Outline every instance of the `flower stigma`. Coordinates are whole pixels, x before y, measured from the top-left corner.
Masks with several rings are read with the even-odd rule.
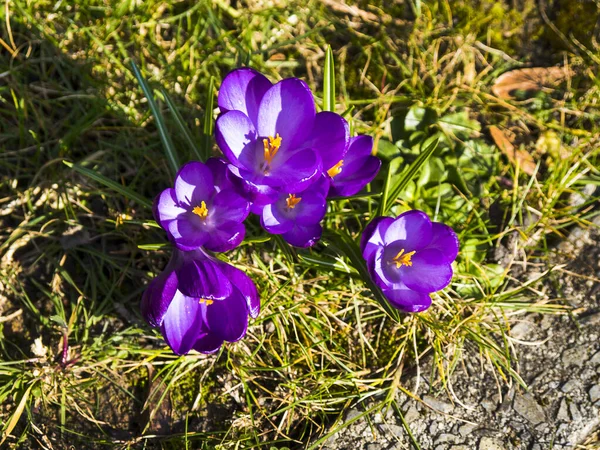
[[[201,304],[205,303],[207,307],[208,306],[212,305],[214,302],[214,301],[209,299],[205,299],[201,298],[200,300],[199,298],[199,304]]]
[[[340,161],[328,170],[327,172],[330,177],[333,178],[337,175],[342,172],[343,160],[340,160]]]
[[[272,160],[277,153],[281,145],[282,138],[280,136],[278,132],[275,137],[271,136],[267,138],[263,139],[264,157],[266,164],[269,165],[271,164]]]
[[[295,194],[289,194],[288,198],[286,200],[287,208],[290,209],[294,209],[299,202],[300,202],[302,198],[300,197],[296,197]]]
[[[393,263],[394,261],[396,265],[396,268],[399,268],[404,265],[405,266],[412,266],[412,262],[411,260],[412,256],[416,253],[416,251],[408,252],[409,253],[404,253],[404,249],[401,249],[398,253],[393,259]]]
[[[193,208],[192,212],[197,215],[202,219],[206,219],[207,215],[208,217],[208,212],[209,212],[207,207],[205,201],[202,201],[200,206],[197,206]]]

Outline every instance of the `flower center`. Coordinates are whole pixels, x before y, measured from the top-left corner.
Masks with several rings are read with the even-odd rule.
[[[330,177],[333,178],[337,175],[342,172],[343,160],[340,160],[340,161],[328,170],[327,172]]]
[[[192,212],[197,215],[202,219],[206,219],[207,215],[208,217],[208,212],[209,212],[207,207],[205,201],[202,201],[200,206],[197,206],[193,208]]]
[[[269,165],[271,164],[272,160],[277,153],[281,145],[282,137],[277,133],[275,137],[271,136],[267,138],[263,139],[264,157],[266,164]]]
[[[212,305],[214,302],[214,301],[209,299],[205,299],[201,298],[200,300],[199,298],[199,303],[201,304],[205,303],[207,307],[208,306]]]
[[[416,251],[408,252],[409,253],[404,253],[405,249],[401,249],[398,253],[393,259],[393,263],[394,261],[396,265],[396,268],[400,268],[402,266],[412,266],[412,262],[411,260],[412,256],[416,253]]]
[[[286,200],[287,208],[290,209],[294,209],[299,202],[300,204],[300,202],[302,198],[300,197],[296,197],[295,194],[289,194],[288,198]]]

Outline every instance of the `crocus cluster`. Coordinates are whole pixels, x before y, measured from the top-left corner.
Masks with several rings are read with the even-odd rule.
[[[453,273],[451,264],[457,257],[459,246],[458,237],[450,227],[442,223],[432,222],[426,213],[416,210],[403,213],[394,219],[389,217],[377,217],[364,230],[361,241],[361,250],[371,277],[380,288],[392,306],[405,312],[421,312],[431,305],[430,293],[443,289],[450,283]]]
[[[371,155],[373,140],[368,136],[350,137],[348,124],[344,118],[333,112],[317,112],[312,94],[305,82],[296,78],[287,78],[273,85],[265,76],[250,68],[242,68],[230,72],[223,81],[218,96],[218,105],[221,113],[216,122],[216,140],[227,161],[230,177],[250,203],[252,212],[260,216],[263,228],[271,234],[280,234],[290,244],[299,247],[310,247],[320,238],[322,231],[321,222],[327,210],[326,198],[333,196],[350,196],[356,194],[376,176],[381,164],[379,159]]]
[[[376,176],[382,162],[372,154],[373,140],[370,136],[350,137],[348,122],[334,112],[317,112],[311,91],[301,79],[289,78],[274,84],[254,69],[242,68],[231,72],[224,79],[218,95],[219,116],[216,122],[215,138],[225,158],[212,158],[205,162],[191,161],[179,169],[173,185],[160,193],[154,203],[154,216],[175,248],[167,268],[149,284],[142,301],[142,313],[150,326],[158,328],[175,354],[184,354],[193,349],[205,353],[215,352],[226,342],[235,342],[246,334],[249,317],[256,318],[260,309],[259,295],[253,281],[240,270],[216,258],[213,252],[224,252],[236,248],[246,236],[244,222],[250,212],[259,216],[262,227],[269,233],[280,235],[290,244],[299,247],[311,247],[322,235],[321,222],[327,212],[327,198],[354,196]],[[370,274],[393,306],[407,312],[420,312],[431,305],[430,293],[446,287],[452,276],[452,263],[458,252],[458,239],[450,228],[440,223],[432,223],[424,212],[410,211],[394,219],[386,217],[374,219],[364,232],[361,245]]]
[[[260,310],[260,302],[257,290],[251,279],[240,270],[212,256],[209,252],[222,252],[233,249],[240,244],[245,235],[244,221],[249,213],[250,205],[228,178],[226,165],[221,159],[211,158],[206,163],[190,162],[181,167],[175,178],[174,187],[166,189],[158,195],[154,203],[154,216],[175,248],[170,261],[165,270],[150,283],[143,296],[141,308],[143,316],[151,326],[159,328],[169,346],[176,354],[185,354],[192,349],[205,353],[216,352],[225,341],[234,342],[245,336],[249,316],[255,318]]]

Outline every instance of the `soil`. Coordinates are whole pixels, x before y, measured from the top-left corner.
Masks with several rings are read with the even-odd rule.
[[[404,386],[413,392],[418,383],[418,401],[400,393],[398,398],[404,420],[421,449],[448,450],[511,450],[516,449],[539,450],[551,449],[600,448],[600,219],[596,218],[594,226],[573,229],[568,239],[558,244],[551,258],[552,264],[566,264],[544,281],[541,288],[549,297],[573,308],[570,314],[556,315],[530,314],[512,327],[511,332],[518,358],[518,372],[526,383],[527,390],[515,383],[511,386],[496,378],[477,352],[465,352],[464,364],[457,368],[447,389],[432,388],[427,374],[431,373],[431,361],[422,364],[418,381],[415,375],[405,380]],[[399,416],[390,409],[387,413],[376,414],[368,420],[364,417],[329,438],[322,448],[329,450],[355,449],[374,450],[399,450],[414,448]],[[346,417],[346,421],[361,414],[363,410],[352,409]],[[534,279],[535,274],[526,273],[522,277]]]

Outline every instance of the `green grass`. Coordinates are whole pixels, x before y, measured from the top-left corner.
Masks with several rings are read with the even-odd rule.
[[[13,448],[218,448],[307,447],[325,440],[328,432],[344,426],[345,411],[358,405],[370,414],[382,408],[397,408],[395,392],[406,389],[401,375],[430,356],[434,362],[434,390],[443,392],[464,352],[477,352],[503,383],[521,383],[510,338],[511,321],[527,312],[562,313],[567,308],[536,290],[538,278],[524,283],[518,274],[525,265],[547,275],[549,250],[575,224],[586,225],[596,212],[596,198],[588,195],[579,206],[570,202],[571,194],[600,181],[598,154],[599,49],[540,17],[534,2],[524,2],[520,11],[494,2],[431,1],[386,7],[386,2],[358,2],[355,16],[316,1],[300,2],[249,1],[235,7],[224,1],[78,0],[67,2],[13,0],[2,13],[2,57],[0,67],[0,418],[5,443]],[[255,217],[248,222],[248,242],[225,256],[254,277],[261,293],[262,313],[252,324],[246,338],[214,355],[176,357],[142,320],[137,307],[146,283],[165,266],[169,251],[162,231],[154,224],[149,203],[173,179],[170,164],[147,101],[130,68],[133,59],[149,82],[179,162],[218,152],[210,137],[212,78],[217,89],[225,72],[241,64],[251,64],[275,80],[292,75],[304,78],[316,92],[318,105],[343,113],[356,133],[372,133],[385,164],[368,195],[331,203],[325,226],[334,235],[312,251],[296,251],[265,235]],[[410,208],[422,209],[453,226],[460,235],[461,249],[452,286],[437,294],[429,311],[391,321],[346,256],[336,250],[335,230],[346,230],[354,239],[379,209],[394,215]],[[572,78],[551,90],[509,101],[496,98],[490,88],[499,73],[525,65],[549,65],[566,62],[574,69]],[[529,177],[503,157],[487,132],[489,125],[500,126],[539,163],[537,177]],[[424,167],[405,184],[401,182],[422,148],[436,138],[440,142]],[[332,46],[336,73],[335,91],[325,75],[326,45]],[[386,182],[394,196],[387,205],[377,196]],[[40,336],[47,355],[29,349]],[[169,102],[179,110],[179,118],[169,112]]]

